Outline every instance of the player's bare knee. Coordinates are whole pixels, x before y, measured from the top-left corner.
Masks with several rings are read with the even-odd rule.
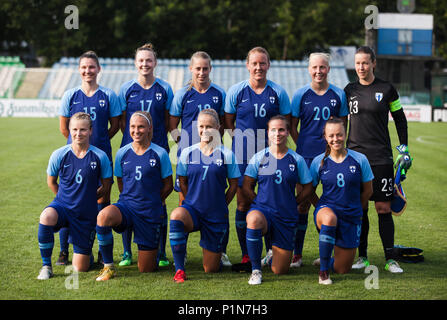
[[[380,214],[386,214],[391,212],[391,206],[390,202],[375,202],[375,208],[377,213]]]
[[[333,210],[326,210],[318,212],[317,217],[317,222],[318,220],[319,224],[323,224],[329,226],[336,226],[337,224],[337,219],[336,215],[331,211]]]
[[[339,267],[335,267],[334,265],[334,269],[335,273],[340,274],[346,274],[350,272],[351,271],[352,263],[351,265],[347,266],[349,265]]]
[[[152,265],[146,265],[146,264],[144,265],[138,264],[138,268],[140,273],[148,273],[156,271],[156,266]]]
[[[207,273],[215,273],[219,271],[219,266],[215,267],[217,266],[203,265],[204,272]]]
[[[41,214],[40,216],[39,223],[45,225],[49,226],[53,226],[56,225],[58,218],[58,216],[57,211],[51,208],[46,208]]]
[[[170,216],[170,219],[173,220],[177,220],[184,221],[185,217],[185,215],[184,211],[180,208],[177,208],[173,210]]]
[[[276,266],[272,265],[271,269],[274,274],[277,275],[282,275],[288,273],[289,269],[289,267],[287,266]]]
[[[78,272],[85,272],[89,271],[90,265],[86,265],[81,263],[72,263],[73,267],[74,270]]]
[[[246,217],[247,227],[251,229],[262,229],[264,226],[263,221],[264,221],[259,213],[255,211],[251,211]]]
[[[110,213],[106,210],[101,210],[97,217],[97,225],[100,226],[110,226],[111,224],[111,218]]]

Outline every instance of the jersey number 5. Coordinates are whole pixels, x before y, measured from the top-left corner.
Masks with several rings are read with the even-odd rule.
[[[142,174],[141,170],[142,166],[136,166],[135,169],[136,174],[135,175],[135,179],[137,180],[141,180]]]

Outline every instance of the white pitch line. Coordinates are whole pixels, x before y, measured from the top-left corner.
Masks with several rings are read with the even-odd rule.
[[[440,139],[439,140],[443,139],[443,137],[431,136],[419,136],[416,138],[416,142],[417,141],[424,144],[439,144],[439,142],[427,141],[431,139],[436,140]]]

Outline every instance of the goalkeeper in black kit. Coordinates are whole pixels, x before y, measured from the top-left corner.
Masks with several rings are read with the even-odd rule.
[[[394,251],[394,224],[391,211],[391,202],[393,198],[394,180],[393,157],[388,125],[388,116],[390,111],[395,124],[400,144],[397,148],[399,154],[394,163],[394,167],[399,167],[405,172],[410,168],[412,159],[408,149],[408,136],[407,119],[400,103],[399,96],[393,85],[374,76],[374,70],[376,63],[375,53],[371,48],[363,46],[357,50],[355,56],[355,68],[359,81],[348,84],[345,89],[350,111],[349,132],[347,142],[348,148],[365,154],[369,161],[374,175],[373,186],[373,194],[370,200],[375,202],[375,208],[378,214],[379,232],[383,246],[386,260],[385,270],[394,273],[403,273],[402,269],[395,260]],[[363,217],[359,249],[359,257],[352,267],[354,269],[360,269],[368,266],[367,250],[369,226],[368,209],[363,212]]]

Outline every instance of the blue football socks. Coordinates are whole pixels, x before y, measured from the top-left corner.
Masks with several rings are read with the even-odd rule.
[[[104,264],[112,264],[113,262],[113,239],[112,228],[110,227],[102,227],[97,225],[96,227],[97,237],[99,245],[99,250],[101,253],[103,260]]]
[[[247,228],[246,237],[246,244],[248,252],[252,266],[252,270],[261,270],[261,258],[263,246],[262,237],[262,229],[253,229]]]
[[[161,231],[159,248],[157,256],[158,256],[158,259],[162,258],[166,258],[166,246],[167,236],[168,222],[167,209],[166,205],[167,204],[163,205],[163,219],[161,227]]]
[[[186,253],[186,247],[187,241],[184,229],[184,223],[179,220],[170,220],[170,230],[169,235],[170,243],[173,255],[176,272],[179,269],[184,271],[185,269],[184,265],[184,261]]]
[[[42,260],[43,266],[52,266],[51,259],[53,249],[54,245],[54,230],[53,226],[49,226],[41,224],[39,224],[38,233],[38,241]]]
[[[331,267],[331,256],[335,244],[336,228],[337,227],[333,226],[322,225],[319,236],[319,241],[320,263],[320,271],[329,271]]]
[[[246,238],[247,226],[246,220],[247,212],[243,212],[238,210],[236,210],[235,219],[236,232],[237,234],[242,253],[242,255],[244,255],[248,254],[246,242]]]
[[[131,246],[132,236],[132,232],[133,232],[132,228],[127,228],[122,232],[122,236],[123,248],[124,252],[129,252],[127,253],[132,254]]]
[[[69,236],[69,229],[67,228],[61,228],[59,231],[60,249],[60,251],[63,251],[68,252],[69,248],[68,238]]]
[[[294,254],[298,255],[302,255],[302,252],[304,243],[305,235],[307,230],[308,222],[308,214],[299,214],[298,217],[298,221],[297,230],[295,236],[295,243]]]

